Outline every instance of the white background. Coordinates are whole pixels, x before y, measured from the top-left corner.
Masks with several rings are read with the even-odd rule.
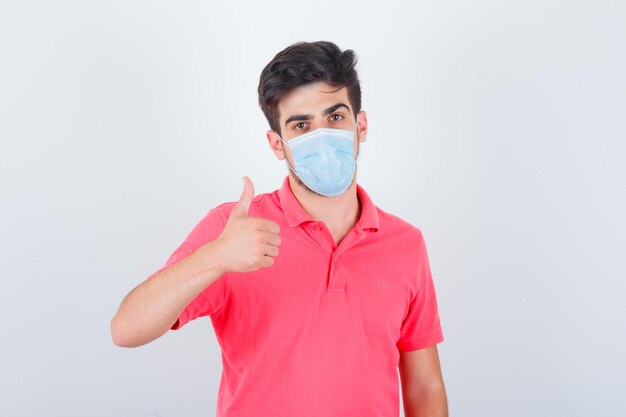
[[[370,131],[359,158],[359,181],[380,208],[405,218],[423,231],[428,247],[446,341],[439,346],[452,417],[625,416],[624,391],[626,201],[626,9],[624,1],[387,1],[248,2],[107,1],[3,2],[0,11],[0,312],[3,322],[0,349],[0,416],[195,417],[214,415],[221,367],[219,348],[207,316],[142,347],[128,350],[112,344],[109,323],[125,294],[162,265],[195,224],[216,204],[239,199],[243,174],[251,177],[258,193],[275,191],[286,174],[286,166],[274,158],[264,136],[268,126],[257,104],[256,90],[260,71],[277,52],[295,41],[329,40],[356,51]]]

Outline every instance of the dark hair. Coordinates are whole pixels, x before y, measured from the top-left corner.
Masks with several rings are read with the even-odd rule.
[[[278,106],[279,101],[287,94],[299,86],[320,81],[324,81],[336,87],[346,87],[349,101],[355,116],[361,109],[361,94],[360,85],[355,67],[357,60],[356,54],[351,50],[341,51],[338,46],[331,42],[325,41],[299,42],[291,45],[278,53],[265,67],[261,73],[258,88],[259,105],[268,121],[271,129],[280,133]]]

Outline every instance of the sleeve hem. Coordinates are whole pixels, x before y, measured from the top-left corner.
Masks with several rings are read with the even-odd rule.
[[[180,314],[179,317],[176,322],[172,325],[170,329],[173,330],[177,330],[179,329],[188,322],[188,315],[186,307]]]
[[[441,330],[435,333],[434,333],[429,336],[405,341],[398,342],[396,345],[399,351],[409,351],[422,349],[428,347],[435,345],[444,341],[443,332]]]

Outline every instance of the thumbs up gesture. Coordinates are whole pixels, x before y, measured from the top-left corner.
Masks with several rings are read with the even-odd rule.
[[[238,272],[246,272],[272,266],[274,262],[274,257],[278,255],[278,247],[281,241],[278,234],[280,230],[278,224],[268,219],[248,216],[248,211],[254,196],[254,187],[251,180],[246,176],[244,180],[244,188],[239,200],[233,208],[224,229],[218,238],[222,263],[227,271]]]

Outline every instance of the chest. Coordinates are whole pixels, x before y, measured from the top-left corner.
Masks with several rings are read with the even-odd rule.
[[[348,235],[338,247],[305,234],[296,234],[282,238],[289,244],[282,244],[273,266],[248,273],[228,275],[227,317],[237,318],[237,327],[244,334],[263,335],[263,338],[301,339],[338,340],[345,338],[367,338],[395,340],[399,334],[401,325],[414,291],[411,264],[412,260],[401,247],[393,248],[394,241],[381,241],[365,237],[361,239]]]

